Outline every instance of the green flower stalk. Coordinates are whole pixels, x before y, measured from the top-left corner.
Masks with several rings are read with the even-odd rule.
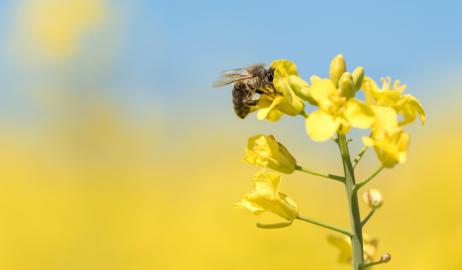
[[[329,78],[310,76],[310,84],[301,78],[294,63],[287,60],[275,60],[264,74],[273,74],[272,78],[266,77],[262,89],[258,88],[260,79],[258,75],[239,78],[240,87],[246,86],[252,97],[257,97],[252,102],[251,112],[256,112],[258,119],[276,122],[284,115],[294,117],[301,115],[305,120],[305,127],[308,137],[316,142],[333,141],[338,145],[343,171],[342,176],[314,171],[299,164],[286,147],[272,135],[257,135],[249,138],[244,160],[250,164],[266,168],[256,174],[253,181],[254,189],[235,205],[246,209],[257,215],[264,212],[272,213],[283,219],[280,223],[267,224],[257,223],[258,227],[264,229],[277,229],[290,227],[295,221],[303,221],[329,230],[337,234],[328,236],[328,242],[338,248],[340,252],[338,262],[351,264],[353,270],[362,270],[380,264],[388,263],[391,259],[391,254],[385,253],[376,261],[378,241],[364,233],[364,227],[375,215],[377,211],[383,204],[383,197],[379,190],[370,189],[363,194],[363,201],[371,210],[362,218],[359,206],[359,191],[367,185],[385,168],[391,168],[406,161],[406,154],[409,146],[410,136],[403,128],[418,118],[424,123],[426,116],[422,105],[416,98],[408,94],[404,95],[405,86],[396,81],[392,84],[390,78],[382,80],[382,88],[372,79],[366,76],[363,67],[358,67],[349,73],[343,55],[338,55],[331,60]],[[297,171],[335,181],[344,186],[350,223],[350,229],[338,227],[300,214],[294,200],[279,191],[281,176],[277,173],[291,174]],[[355,169],[370,146],[374,148],[381,165],[363,180],[359,181],[355,173]],[[347,137],[352,128],[368,129],[370,135],[361,138],[364,145],[356,158],[351,156],[349,144],[352,140]],[[362,90],[366,99],[362,100],[356,94]],[[315,107],[310,113],[304,109]],[[276,171],[271,173],[268,169]]]

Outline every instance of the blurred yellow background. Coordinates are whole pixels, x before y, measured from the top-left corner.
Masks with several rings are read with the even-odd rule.
[[[251,177],[258,168],[242,163],[243,149],[249,136],[260,133],[275,134],[304,165],[326,172],[341,173],[339,151],[333,143],[314,144],[305,134],[302,119],[285,119],[277,124],[257,121],[252,115],[247,121],[239,121],[232,113],[229,89],[216,92],[208,87],[216,74],[238,62],[227,62],[240,51],[243,65],[253,62],[252,51],[258,52],[258,46],[250,45],[248,50],[241,48],[230,54],[206,47],[221,44],[212,37],[220,29],[199,28],[192,34],[184,24],[161,20],[166,3],[132,2],[93,0],[32,0],[28,1],[6,1],[0,5],[3,15],[0,79],[0,269],[251,269],[349,269],[348,265],[337,264],[337,250],[326,242],[328,232],[308,224],[296,222],[290,227],[279,230],[262,230],[255,227],[256,220],[274,220],[269,216],[255,217],[245,211],[233,208],[234,202],[251,189]],[[369,186],[381,189],[385,199],[384,205],[366,228],[368,234],[379,239],[379,254],[390,252],[393,257],[391,264],[376,267],[386,269],[462,269],[462,204],[459,198],[461,189],[462,129],[460,122],[460,53],[453,55],[455,61],[446,65],[441,47],[429,48],[441,61],[415,72],[415,62],[386,62],[387,55],[404,55],[408,52],[392,46],[389,51],[365,53],[373,74],[393,75],[409,81],[409,92],[422,100],[428,114],[428,123],[422,127],[416,123],[411,130],[412,141],[407,163],[385,171]],[[346,227],[348,222],[346,199],[342,185],[296,173],[283,177],[282,190],[294,199],[304,215]],[[265,49],[257,58],[270,61],[272,57],[285,57],[286,53],[302,64],[310,50],[315,63],[310,72],[326,75],[328,60],[343,47],[329,47],[318,60],[315,55],[322,47],[307,47],[302,54],[285,42],[280,50]],[[359,166],[358,176],[365,177],[379,165],[371,150]],[[219,4],[199,4],[207,14],[220,11]],[[179,48],[194,56],[190,59],[172,58]],[[360,52],[347,47],[344,55],[360,61]],[[183,16],[189,6],[180,2],[177,16]],[[353,142],[353,152],[357,152],[361,146],[358,135]],[[209,45],[198,41],[205,33],[209,33]],[[196,23],[197,15],[191,10],[190,20]],[[422,55],[429,53],[424,48],[420,48]],[[218,22],[229,27],[227,20]],[[401,66],[389,71],[390,66]]]

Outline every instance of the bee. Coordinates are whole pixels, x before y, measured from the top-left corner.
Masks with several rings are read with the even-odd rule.
[[[244,68],[233,69],[228,71],[223,72],[222,76],[213,84],[213,87],[222,87],[229,84],[233,84],[232,95],[233,108],[236,114],[239,118],[243,119],[251,112],[252,106],[257,105],[259,99],[253,99],[255,94],[266,94],[270,96],[275,96],[276,92],[273,84],[274,68],[268,68],[261,64],[255,64]]]

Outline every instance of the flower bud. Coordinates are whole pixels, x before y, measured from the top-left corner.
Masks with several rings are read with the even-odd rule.
[[[362,67],[358,67],[353,71],[352,75],[354,84],[354,90],[357,91],[361,88],[364,77],[364,68]]]
[[[338,85],[341,91],[342,95],[348,99],[354,96],[355,91],[354,88],[353,78],[351,74],[352,73],[346,72],[344,73],[343,73],[339,80]]]
[[[374,208],[379,208],[383,203],[383,199],[382,195],[379,190],[373,189],[371,189],[369,190],[363,194],[363,200],[369,207]]]
[[[386,253],[382,255],[380,259],[381,262],[383,263],[387,263],[391,261],[391,254],[387,253]]]
[[[298,76],[289,76],[288,78],[288,82],[294,93],[300,98],[304,100],[309,102],[311,105],[315,105],[316,103],[309,93],[310,91],[309,84]]]
[[[343,55],[339,54],[333,58],[330,65],[329,76],[331,81],[337,86],[337,84],[340,78],[345,71],[346,73],[346,64]]]

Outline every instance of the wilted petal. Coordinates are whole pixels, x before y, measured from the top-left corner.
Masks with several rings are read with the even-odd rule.
[[[254,176],[254,191],[246,195],[243,199],[235,205],[240,208],[244,208],[249,210],[256,214],[258,214],[266,211],[277,215],[288,220],[292,220],[298,217],[297,205],[285,194],[278,192],[278,188],[280,180],[280,175],[262,170]]]
[[[400,123],[400,125],[404,125],[410,123],[412,123],[415,119],[417,115],[419,115],[421,123],[424,124],[426,119],[426,117],[425,112],[421,103],[414,97],[410,95],[406,95],[404,96],[403,96],[399,103],[398,107],[399,113],[403,116],[404,120]]]

